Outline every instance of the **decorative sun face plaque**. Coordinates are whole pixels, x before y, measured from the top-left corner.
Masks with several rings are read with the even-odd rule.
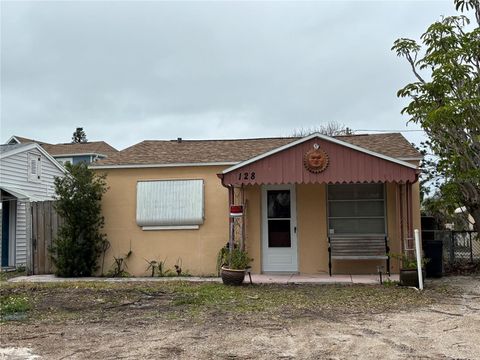
[[[304,158],[304,165],[307,170],[313,173],[319,173],[323,171],[327,168],[329,161],[328,155],[321,149],[318,144],[314,144],[313,148],[305,153]]]

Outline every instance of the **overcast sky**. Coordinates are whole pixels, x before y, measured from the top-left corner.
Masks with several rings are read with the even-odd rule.
[[[453,1],[247,2],[13,2],[1,1],[1,140],[5,141],[13,134],[50,142],[69,142],[76,126],[83,126],[89,140],[103,140],[120,149],[146,139],[203,139],[276,136],[291,135],[293,128],[308,128],[330,121],[337,121],[355,129],[419,129],[414,125],[408,125],[400,113],[405,101],[396,97],[397,89],[414,80],[404,59],[398,59],[390,49],[394,40],[400,37],[418,38],[433,21],[454,12]],[[421,139],[421,133],[404,133],[412,142]]]

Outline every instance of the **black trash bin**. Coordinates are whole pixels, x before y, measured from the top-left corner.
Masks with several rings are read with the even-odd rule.
[[[430,259],[426,265],[426,274],[427,278],[435,278],[442,277],[443,273],[443,258],[442,260],[443,252],[443,242],[436,240],[424,240],[423,243],[424,257]]]

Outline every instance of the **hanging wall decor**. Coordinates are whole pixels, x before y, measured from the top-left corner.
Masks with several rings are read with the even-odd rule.
[[[329,160],[328,156],[325,151],[320,148],[318,144],[314,144],[313,148],[305,153],[304,158],[304,165],[307,170],[313,173],[319,173],[325,170],[328,166]]]

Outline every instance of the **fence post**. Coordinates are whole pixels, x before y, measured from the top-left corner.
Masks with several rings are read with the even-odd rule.
[[[422,257],[420,241],[420,233],[418,229],[414,230],[416,256],[417,264],[417,268],[419,284],[419,290],[423,290],[423,283],[422,264],[422,260],[421,262]]]
[[[470,251],[470,262],[474,263],[473,262],[473,251],[472,238],[472,234],[469,230],[468,234],[469,234]]]
[[[451,231],[450,234],[450,255],[449,259],[450,265],[452,265],[454,264],[455,256],[455,246],[454,242],[455,240],[454,231]]]

